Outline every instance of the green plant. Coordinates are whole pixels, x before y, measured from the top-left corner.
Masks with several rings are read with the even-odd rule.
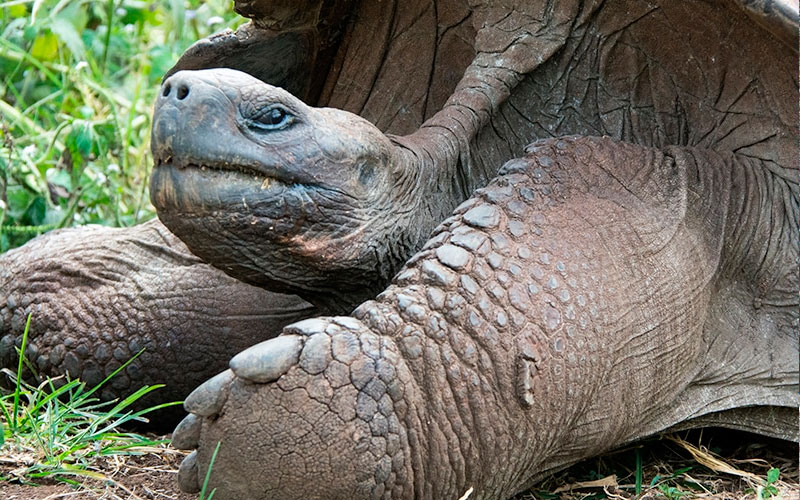
[[[635,458],[636,462],[635,467],[635,493],[637,496],[641,494],[642,488],[643,473],[642,466],[641,451],[637,448],[635,451]]]
[[[764,499],[771,498],[778,495],[779,491],[776,484],[780,478],[780,469],[772,467],[768,470],[764,486],[758,489],[758,495],[759,499]]]
[[[662,483],[658,485],[658,490],[669,500],[677,500],[685,496],[690,495],[690,493],[682,490],[674,486],[670,485],[666,483]]]
[[[147,191],[150,164],[149,135],[151,107],[163,74],[192,42],[221,29],[242,22],[233,12],[230,0],[174,0],[153,3],[133,0],[109,0],[102,2],[83,0],[0,0],[0,252],[20,245],[32,237],[50,229],[79,224],[131,225],[153,216]]]
[[[688,495],[693,497],[693,490],[703,490],[698,484],[684,477],[688,472],[692,470],[692,466],[675,469],[669,476],[656,475],[651,481],[649,485],[651,489],[655,488],[664,496],[669,500],[676,500]]]
[[[199,494],[198,500],[212,500],[213,497],[216,491],[216,488],[211,491],[206,498],[206,492],[211,472],[221,445],[221,442],[218,442],[210,460],[208,468],[206,472],[201,490]]]

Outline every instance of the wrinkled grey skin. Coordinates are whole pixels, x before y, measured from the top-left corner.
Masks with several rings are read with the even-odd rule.
[[[139,407],[180,400],[210,375],[224,368],[232,354],[269,337],[285,325],[313,314],[314,308],[295,297],[281,295],[246,285],[203,263],[157,220],[131,228],[87,227],[54,231],[0,257],[0,366],[17,369],[17,354],[28,313],[32,317],[26,355],[40,377],[67,375],[94,386],[144,348],[144,352],[127,369],[112,379],[98,395],[107,400],[127,395],[147,384],[166,384],[140,403]],[[179,407],[148,416],[154,426],[166,429],[183,416]]]
[[[732,2],[523,2],[513,7],[470,3],[476,58],[445,105],[408,136],[392,137],[389,161],[381,164],[395,184],[375,187],[416,202],[411,211],[386,215],[372,239],[391,244],[448,214],[459,198],[504,163],[501,175],[455,210],[377,299],[363,303],[351,317],[309,319],[286,328],[281,336],[245,351],[186,400],[189,415],[174,433],[175,446],[197,449],[182,464],[178,480],[185,491],[197,491],[218,441],[222,443],[208,483],[224,498],[458,498],[472,488],[471,498],[507,498],[543,474],[608,449],[669,428],[720,424],[797,441],[798,318],[797,89],[795,56]],[[174,168],[175,158],[162,158],[175,179],[195,188],[186,198],[165,183],[163,205],[156,182],[154,200],[160,210],[196,210],[197,222],[175,232],[184,239],[204,228],[203,210],[235,208],[239,218],[253,216],[253,202],[213,206],[264,181],[248,163],[194,159]],[[251,232],[232,231],[204,256],[211,261],[242,242],[265,238],[271,215],[257,211]],[[227,87],[223,90],[240,110],[254,102],[251,118],[286,98],[258,100]],[[234,171],[240,174],[230,192],[213,181]],[[242,268],[259,273],[259,251]],[[310,189],[311,182],[299,177],[290,189]],[[300,216],[292,230],[314,232]],[[319,158],[317,145],[305,143],[307,157]],[[352,183],[352,171],[342,168],[340,182]],[[442,1],[431,16],[459,3]],[[336,159],[348,158],[347,140]]]

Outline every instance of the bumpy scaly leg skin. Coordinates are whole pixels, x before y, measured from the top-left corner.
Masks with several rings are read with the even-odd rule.
[[[121,229],[90,227],[58,231],[44,235],[0,257],[0,366],[16,370],[17,354],[28,313],[32,318],[26,356],[41,376],[69,375],[95,385],[143,348],[143,353],[131,366],[111,380],[100,395],[106,399],[124,396],[146,384],[165,383],[166,387],[156,392],[150,400],[164,402],[181,400],[200,383],[226,366],[227,361],[238,351],[278,333],[283,326],[313,314],[315,309],[298,298],[272,293],[240,283],[197,259],[156,220],[133,228]],[[158,424],[169,425],[182,413],[175,409],[171,415],[160,415]]]
[[[398,348],[391,339],[374,334],[352,318],[306,320],[292,326],[288,334],[255,346],[231,360],[232,369],[207,382],[188,398],[185,406],[193,413],[182,424],[174,439],[187,449],[196,446],[200,437],[201,418],[216,422],[203,428],[201,456],[192,455],[181,468],[179,479],[182,489],[197,492],[209,458],[205,453],[220,439],[224,442],[214,469],[215,484],[224,498],[364,498],[380,491],[406,492],[411,496],[413,458],[409,452],[409,443],[421,437],[408,435],[406,419],[416,420],[422,416],[409,403],[420,400]],[[253,482],[242,478],[258,476]]]
[[[526,157],[506,163],[499,177],[458,208],[383,294],[346,317],[310,319],[287,327],[282,336],[246,350],[231,361],[231,369],[212,379],[186,400],[191,414],[174,433],[175,445],[196,449],[182,465],[178,480],[185,491],[197,491],[217,443],[222,442],[209,483],[225,499],[457,498],[473,487],[471,498],[507,498],[546,472],[692,419],[760,431],[796,440],[797,428],[776,417],[773,428],[749,425],[769,412],[797,412],[796,305],[796,228],[785,224],[798,214],[791,188],[756,161],[687,148],[651,149],[602,139],[573,137],[540,142],[528,148]],[[749,180],[739,192],[731,178]],[[719,296],[736,301],[721,309]]]

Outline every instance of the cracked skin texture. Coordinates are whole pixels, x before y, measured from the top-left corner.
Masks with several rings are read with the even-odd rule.
[[[174,438],[201,448],[183,464],[179,478],[185,490],[196,489],[217,441],[222,442],[209,482],[226,499],[282,498],[457,498],[472,486],[472,498],[507,498],[544,473],[692,419],[728,413],[727,424],[796,440],[797,340],[790,326],[794,312],[752,303],[723,312],[714,306],[718,291],[738,287],[738,297],[748,296],[750,285],[736,279],[740,266],[758,255],[738,255],[738,210],[719,220],[705,217],[711,206],[735,202],[726,184],[710,182],[717,177],[760,168],[756,163],[694,148],[669,147],[661,151],[602,138],[567,137],[534,143],[523,158],[506,163],[500,176],[462,205],[440,225],[422,251],[412,258],[386,291],[357,308],[352,317],[316,318],[288,326],[280,338],[295,342],[294,356],[266,381],[258,378],[276,363],[275,339],[251,348],[231,362],[232,369],[206,384],[214,396],[189,397],[186,407],[199,414]],[[785,247],[773,268],[789,267],[794,237],[787,233],[775,244]],[[732,322],[773,326],[743,335]],[[740,406],[761,407],[750,419]],[[767,303],[785,300],[778,292]]]
[[[167,384],[139,403],[139,409],[161,402],[179,401],[209,376],[224,368],[232,354],[269,337],[285,325],[313,314],[314,308],[295,297],[276,294],[238,282],[196,258],[157,219],[129,229],[90,227],[54,231],[0,257],[0,332],[11,332],[0,337],[0,366],[17,366],[17,352],[28,313],[32,313],[27,355],[40,377],[67,374],[94,386],[144,348],[143,354],[99,393],[106,401],[130,393],[147,384]],[[157,427],[168,428],[183,415],[179,408],[173,407],[149,416]]]

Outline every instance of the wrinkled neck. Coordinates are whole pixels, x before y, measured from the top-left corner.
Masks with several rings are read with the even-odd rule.
[[[601,2],[577,2],[565,1],[544,8],[537,4],[516,6],[511,16],[506,6],[494,3],[472,5],[472,22],[477,31],[473,44],[476,55],[443,107],[426,121],[413,134],[393,139],[413,152],[421,166],[422,195],[431,201],[425,209],[441,221],[452,209],[495,176],[501,165],[512,157],[499,158],[500,152],[479,150],[478,134],[487,127],[521,81],[553,56],[565,43],[571,28],[584,22],[599,6]],[[521,143],[510,145],[512,151],[520,149],[534,137],[518,138]]]

